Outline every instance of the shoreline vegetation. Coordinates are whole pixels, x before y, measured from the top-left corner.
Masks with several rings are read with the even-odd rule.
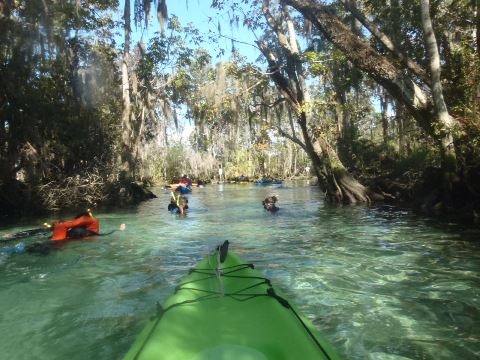
[[[4,187],[0,189],[1,208],[0,223],[10,223],[24,217],[46,215],[92,207],[112,209],[133,206],[157,197],[149,188],[156,186],[161,186],[168,189],[170,183],[177,183],[173,178],[171,182],[163,180],[136,182],[123,181],[111,182],[104,181],[99,175],[82,178],[80,176],[68,177],[56,183],[51,182],[38,188],[40,190],[35,193],[24,184],[20,182],[14,183],[12,188]],[[419,172],[415,173],[410,171],[403,174],[387,173],[375,176],[360,175],[361,182],[381,196],[368,204],[373,206],[385,204],[410,210],[430,217],[447,219],[477,226],[480,222],[480,211],[477,200],[469,197],[467,192],[461,193],[462,188],[453,188],[452,193],[456,191],[458,195],[454,197],[442,193],[441,174],[440,169],[429,168],[423,173]],[[217,177],[210,179],[201,180],[204,185],[208,185],[224,183],[229,184],[250,183],[261,180],[261,177],[247,177],[247,180],[232,175],[220,181]],[[310,175],[304,174],[286,178],[276,177],[284,181],[310,181],[312,186],[319,186],[316,178]],[[361,207],[367,204],[356,204]]]
[[[329,204],[342,205],[386,203],[411,207],[434,216],[453,216],[478,225],[480,213],[480,7],[478,2],[411,1],[369,4],[353,1],[333,1],[328,4],[312,0],[246,1],[209,1],[209,16],[220,19],[227,9],[235,23],[256,36],[249,41],[259,58],[252,60],[240,53],[240,42],[231,37],[231,47],[224,45],[220,22],[216,31],[201,32],[189,20],[167,15],[168,0],[157,3],[159,25],[150,23],[152,1],[116,2],[97,1],[65,3],[52,0],[6,1],[0,3],[0,189],[0,219],[15,219],[21,216],[89,207],[130,206],[155,196],[147,188],[154,183],[175,182],[184,172],[197,179],[234,178],[242,174],[259,178],[264,174],[281,179],[313,175]],[[138,33],[151,34],[139,40]]]
[[[93,183],[76,177],[64,179],[58,182],[51,182],[42,186],[34,192],[23,183],[17,181],[0,188],[0,223],[11,223],[24,217],[38,216],[66,212],[73,212],[88,208],[119,208],[133,206],[150,199],[156,198],[155,194],[148,189],[149,185],[144,183],[128,181],[110,182],[102,182],[98,180]]]

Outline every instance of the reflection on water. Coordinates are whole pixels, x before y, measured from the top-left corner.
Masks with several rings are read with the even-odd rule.
[[[5,359],[40,359],[120,359],[154,310],[156,301],[163,302],[186,272],[214,246],[227,239],[231,241],[231,249],[258,268],[290,297],[347,359],[474,359],[480,357],[480,256],[479,233],[452,224],[442,225],[391,207],[368,208],[360,207],[335,208],[322,204],[319,190],[304,184],[271,188],[235,185],[213,186],[197,189],[189,196],[191,210],[187,217],[180,218],[167,212],[169,193],[159,188],[156,192],[159,197],[132,210],[113,213],[99,213],[103,232],[115,228],[122,222],[127,224],[127,231],[92,240],[72,242],[63,249],[46,256],[20,255],[0,255],[0,348]],[[260,200],[273,192],[279,196],[281,211],[274,215],[264,211]],[[26,226],[1,230],[0,234],[36,227],[30,223]]]

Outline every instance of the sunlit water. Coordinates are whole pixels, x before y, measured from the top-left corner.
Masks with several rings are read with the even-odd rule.
[[[318,189],[307,184],[288,184],[284,187],[256,187],[252,185],[210,185],[189,195],[191,210],[184,219],[166,212],[169,192],[156,188],[157,198],[129,211],[96,214],[101,220],[101,229],[105,232],[125,222],[128,230],[92,240],[72,242],[46,256],[24,254],[0,255],[0,359],[121,359],[155,308],[156,301],[163,302],[187,271],[213,247],[227,239],[231,241],[231,249],[247,261],[252,262],[296,303],[346,359],[475,359],[480,357],[480,242],[480,233],[452,224],[444,225],[397,209],[355,207],[337,208],[326,206]],[[264,211],[260,202],[267,194],[279,194],[281,210],[275,215]],[[1,230],[0,234],[36,227],[39,222]]]

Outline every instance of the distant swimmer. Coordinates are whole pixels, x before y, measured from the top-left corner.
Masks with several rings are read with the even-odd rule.
[[[179,191],[176,191],[171,193],[172,197],[171,196],[170,202],[167,208],[171,213],[177,214],[184,215],[189,207],[188,204],[188,199],[184,196],[181,195]]]
[[[263,200],[262,203],[262,204],[267,211],[274,212],[278,211],[279,209],[276,205],[276,204],[278,201],[278,197],[275,195],[271,195]]]
[[[192,186],[192,181],[185,173],[179,180],[179,184],[189,188],[193,187]]]

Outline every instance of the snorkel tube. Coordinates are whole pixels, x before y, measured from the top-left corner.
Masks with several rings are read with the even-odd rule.
[[[171,194],[173,199],[178,207],[180,206],[180,195],[177,197],[176,197],[174,192],[172,190]]]

